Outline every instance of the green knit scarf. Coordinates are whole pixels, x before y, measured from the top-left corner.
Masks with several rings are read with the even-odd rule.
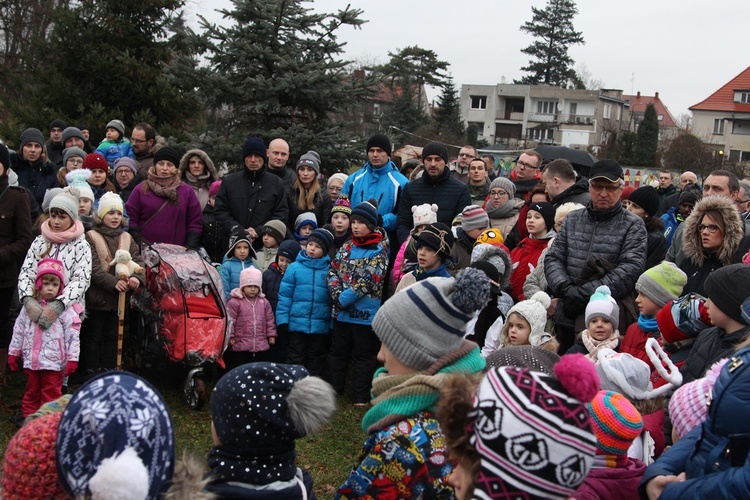
[[[389,375],[384,367],[377,370],[374,377],[372,392],[374,397],[373,406],[365,415],[362,422],[362,430],[370,434],[410,417],[421,411],[431,410],[439,397],[441,388],[449,376],[456,373],[476,374],[486,367],[485,359],[481,357],[479,347],[473,342],[464,340],[459,349],[442,357],[426,370],[414,374],[396,375]]]

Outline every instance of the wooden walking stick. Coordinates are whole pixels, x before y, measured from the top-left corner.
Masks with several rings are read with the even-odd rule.
[[[123,339],[124,328],[125,312],[127,291],[119,292],[118,313],[118,327],[117,350],[117,358],[116,369],[119,370],[122,368],[122,361]]]

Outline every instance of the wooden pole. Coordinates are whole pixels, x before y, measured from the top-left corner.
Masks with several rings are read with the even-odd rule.
[[[117,351],[117,360],[116,369],[119,370],[122,368],[122,357],[123,341],[124,325],[125,315],[126,299],[127,291],[119,292],[118,315],[118,328]]]

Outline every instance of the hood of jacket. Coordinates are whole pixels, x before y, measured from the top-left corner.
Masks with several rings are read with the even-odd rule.
[[[180,177],[184,182],[186,179],[186,172],[188,172],[189,159],[194,156],[198,156],[203,161],[206,166],[206,170],[210,177],[209,183],[218,180],[218,173],[213,162],[205,152],[199,149],[191,149],[184,154],[180,161],[179,170]]]
[[[589,185],[588,180],[584,177],[580,177],[575,183],[567,188],[563,191],[557,196],[552,199],[552,203],[558,203],[564,200],[567,201],[571,197],[584,193],[589,193]]]
[[[210,478],[205,474],[204,465],[196,456],[184,453],[182,457],[175,462],[174,474],[168,490],[164,494],[162,498],[165,500],[180,500],[188,498],[195,500],[211,500],[219,497],[205,489],[210,482]]]
[[[330,265],[330,257],[327,255],[317,259],[313,259],[304,251],[300,251],[296,259],[296,262],[299,262],[309,268],[316,269],[327,269]]]
[[[371,165],[369,161],[365,163],[363,169],[367,170],[371,174],[376,178],[386,174],[393,171],[400,172],[399,170],[393,162],[389,160],[386,164],[379,168],[376,168]]]
[[[239,288],[234,288],[230,293],[230,297],[234,297],[239,299],[243,299],[246,298],[242,292],[242,288],[238,287]],[[247,298],[248,301],[252,301],[256,299],[265,297],[266,296],[262,292],[257,295],[254,299]]]
[[[715,255],[723,265],[731,265],[733,255],[737,251],[744,236],[744,227],[734,204],[729,198],[718,196],[709,196],[704,198],[696,204],[691,214],[685,221],[682,236],[682,249],[686,256],[699,265],[703,264],[707,256],[701,244],[701,236],[698,231],[698,227],[702,222],[704,215],[710,211],[715,211],[720,214],[725,226],[723,243]]]

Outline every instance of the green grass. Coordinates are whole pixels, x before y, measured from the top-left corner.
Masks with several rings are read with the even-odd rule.
[[[337,411],[329,425],[318,434],[297,441],[297,465],[309,471],[313,478],[316,492],[321,498],[331,498],[337,489],[345,480],[360,451],[365,435],[360,426],[361,420],[367,409],[354,406],[348,398],[340,398]],[[204,462],[212,444],[210,427],[211,421],[207,403],[202,410],[194,411],[189,409],[182,398],[182,380],[176,377],[160,377],[155,374],[146,376],[163,395],[170,410],[175,429],[177,454],[178,458],[184,450],[192,453]],[[0,410],[4,416],[0,421],[0,452],[4,455],[8,443],[17,430],[11,420],[12,416],[20,413],[20,404],[25,385],[25,378],[23,374],[15,373],[8,376],[8,386],[1,389]],[[209,381],[209,394],[215,381]]]

